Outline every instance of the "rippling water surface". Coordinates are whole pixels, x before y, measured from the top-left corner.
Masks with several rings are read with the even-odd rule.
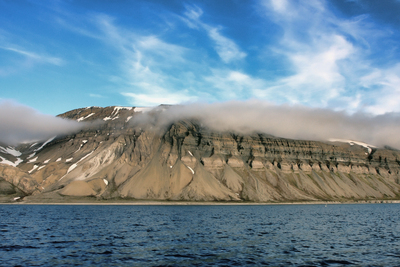
[[[256,266],[264,265],[275,266],[400,266],[400,204],[375,204],[349,205],[288,205],[222,206],[144,206],[106,205],[102,206],[86,205],[0,205],[0,266],[54,266],[58,265],[113,266]]]

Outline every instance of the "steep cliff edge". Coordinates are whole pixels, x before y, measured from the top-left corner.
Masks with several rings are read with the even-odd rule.
[[[0,176],[4,189],[0,193],[4,196],[16,196],[11,187],[22,191],[26,201],[60,201],[64,198],[86,197],[105,200],[119,199],[134,200],[234,201],[271,202],[330,200],[344,201],[349,200],[400,199],[400,155],[399,151],[377,148],[355,142],[324,142],[283,139],[264,134],[243,135],[236,133],[223,133],[212,131],[194,120],[176,121],[160,127],[155,123],[147,123],[136,119],[145,110],[137,108],[111,107],[104,108],[91,107],[65,112],[61,117],[87,123],[85,129],[75,134],[55,137],[40,143],[20,145],[16,148],[1,146]],[[12,180],[8,174],[11,168],[15,173]]]

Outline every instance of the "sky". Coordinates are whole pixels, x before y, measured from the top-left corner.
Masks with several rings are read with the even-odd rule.
[[[177,109],[172,109],[163,117],[167,121],[195,117],[216,130],[257,131],[288,138],[326,140],[330,138],[354,139],[380,146],[388,145],[400,149],[400,71],[400,0],[220,0],[216,1],[204,0],[118,0],[0,0],[0,142],[14,144],[47,138],[78,129],[84,126],[53,117],[70,110],[90,106],[120,106],[153,107],[163,104],[176,105]]]
[[[46,0],[18,0],[12,1],[0,0],[0,101],[11,101],[31,108],[43,114],[57,115],[72,109],[90,106],[156,106],[160,104],[221,103],[229,101],[247,101],[255,99],[276,105],[298,105],[314,108],[322,108],[353,114],[361,112],[376,115],[400,111],[400,0],[310,0],[306,1],[276,0],[165,1],[161,0],[134,1]]]

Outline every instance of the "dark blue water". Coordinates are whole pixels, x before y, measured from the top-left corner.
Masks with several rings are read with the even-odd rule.
[[[258,266],[262,265],[277,266],[400,266],[400,204],[366,204],[362,205],[311,205],[215,206],[136,206],[22,205],[0,205],[0,266],[69,266],[73,265],[96,266]]]

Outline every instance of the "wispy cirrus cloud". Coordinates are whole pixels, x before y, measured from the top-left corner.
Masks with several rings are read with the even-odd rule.
[[[246,57],[246,53],[242,52],[236,44],[232,40],[228,38],[223,36],[218,28],[207,27],[206,29],[208,32],[209,37],[215,42],[215,50],[216,50],[218,54],[225,63],[231,63],[229,62],[240,60]]]
[[[284,53],[292,64],[291,66],[293,73],[276,81],[274,85],[267,90],[257,92],[261,98],[265,92],[272,91],[277,92],[280,97],[286,96],[287,101],[294,103],[313,104],[317,98],[320,106],[327,106],[330,100],[337,98],[345,91],[348,81],[343,72],[342,64],[346,64],[354,49],[352,44],[348,42],[340,35],[327,36],[325,40],[318,40],[316,44],[302,48],[298,47],[290,51],[280,51],[277,53]]]
[[[132,30],[117,25],[112,17],[102,14],[89,15],[86,22],[95,27],[94,31],[81,30],[77,25],[67,25],[66,28],[79,34],[99,40],[114,51],[117,64],[119,71],[119,76],[110,78],[110,80],[118,83],[120,93],[124,96],[131,105],[138,106],[153,106],[162,103],[169,104],[173,104],[190,101],[196,98],[184,84],[186,79],[182,79],[182,76],[188,75],[193,67],[188,67],[188,61],[184,56],[191,51],[187,48],[174,44],[166,42],[155,35],[146,35],[140,34]],[[66,20],[61,20],[64,26]]]
[[[46,52],[42,45],[36,41],[32,41],[27,37],[23,36],[19,36],[4,29],[0,28],[0,54],[3,58],[2,66],[0,70],[0,73],[7,74],[15,73],[19,70],[26,68],[30,68],[36,65],[41,64],[46,64],[58,66],[61,66],[65,64],[65,60],[60,57],[51,55],[51,52]],[[42,48],[38,48],[39,45]]]
[[[400,76],[396,72],[396,62],[387,64],[383,68],[371,55],[376,50],[378,42],[392,33],[388,30],[374,25],[368,15],[344,16],[331,7],[332,3],[324,0],[297,1],[281,0],[261,0],[254,6],[262,19],[269,22],[268,26],[274,28],[275,35],[265,37],[264,44],[258,44],[253,47],[239,47],[238,41],[224,33],[230,30],[227,26],[212,22],[212,17],[196,5],[182,5],[184,11],[179,14],[164,13],[165,27],[161,30],[148,29],[140,31],[123,23],[117,18],[104,14],[86,14],[75,20],[76,15],[55,20],[66,29],[99,42],[108,48],[106,54],[115,65],[115,72],[110,75],[109,81],[115,83],[117,90],[131,105],[155,105],[163,103],[170,104],[199,100],[215,101],[242,100],[257,98],[280,104],[287,103],[344,110],[350,113],[365,110],[379,114],[398,110],[396,103],[400,97],[397,82]],[[283,70],[280,74],[263,75],[275,64],[265,59],[260,53],[271,54]],[[190,42],[191,38],[202,41],[199,43]],[[256,63],[256,67],[251,67],[251,63]],[[269,33],[267,28],[263,34]]]
[[[365,15],[349,18],[338,17],[332,10],[328,1],[318,0],[305,1],[271,0],[266,0],[261,2],[265,9],[265,15],[283,30],[282,38],[270,49],[280,55],[291,64],[286,65],[291,73],[285,76],[275,79],[272,86],[267,89],[257,91],[257,97],[264,97],[274,92],[290,103],[299,103],[307,105],[322,107],[329,107],[354,112],[365,109],[372,112],[381,114],[385,112],[400,110],[395,103],[400,100],[399,87],[396,83],[400,76],[393,71],[396,67],[380,67],[371,56],[372,51],[378,49],[377,44],[379,40],[391,34],[390,31],[373,26],[369,17]]]
[[[0,75],[5,76],[17,73],[21,70],[31,68],[37,65],[44,64],[54,65],[57,66],[61,66],[65,64],[65,60],[59,57],[52,56],[45,53],[35,52],[29,49],[16,45],[12,44],[5,38],[0,38],[0,55],[9,59],[10,60],[5,60],[0,68]],[[2,33],[4,34],[4,30]]]
[[[268,84],[265,80],[258,78],[253,77],[243,72],[235,70],[227,69],[212,69],[212,73],[204,78],[206,82],[210,84],[214,88],[218,89],[218,94],[228,99],[246,99],[251,98],[258,94],[258,92],[265,92],[265,95],[262,96],[264,99],[268,97],[267,93]]]
[[[375,69],[365,76],[361,77],[360,82],[361,85],[369,90],[370,97],[374,99],[365,109],[370,112],[376,114],[383,114],[389,112],[400,112],[400,105],[399,107],[400,99],[400,63],[397,64],[388,68]]]
[[[194,5],[192,6],[186,5],[185,17],[181,19],[186,22],[188,26],[192,28],[197,29],[205,30],[209,37],[214,43],[214,48],[217,53],[222,60],[226,63],[231,63],[231,62],[243,59],[246,57],[246,53],[242,51],[234,41],[224,36],[220,32],[222,27],[215,27],[203,22],[200,18],[203,13],[202,9]]]
[[[23,56],[34,61],[41,63],[46,63],[55,65],[60,66],[64,63],[64,60],[60,58],[36,53],[29,51],[21,49],[22,48],[10,47],[0,46],[0,50],[1,49],[13,52]]]
[[[161,103],[168,104],[175,104],[188,101],[196,98],[185,88],[185,79],[180,79],[188,70],[184,68],[188,62],[182,57],[187,50],[183,47],[166,43],[155,36],[140,36],[131,48],[124,48],[123,53],[125,57],[123,68],[126,75],[128,88],[121,94],[128,97],[128,101],[134,105],[139,103],[143,105],[153,106]]]
[[[218,69],[226,63],[246,56],[239,49],[234,42],[219,34],[219,30],[201,22],[198,18],[202,12],[200,9],[193,9],[186,19],[189,23],[194,23],[191,27],[200,27],[207,30],[211,36],[215,39],[214,46],[219,52],[222,61],[215,63],[215,60],[190,47],[180,45],[163,40],[162,36],[154,34],[143,34],[119,25],[113,17],[103,14],[95,14],[87,15],[86,21],[81,18],[77,19],[81,26],[75,25],[73,19],[57,19],[61,26],[70,31],[99,41],[112,49],[113,56],[119,72],[108,80],[117,83],[119,91],[132,106],[153,106],[161,104],[175,104],[191,102],[202,99],[215,100],[225,99],[231,95],[241,96],[240,92],[244,87],[250,88],[251,78],[245,74],[247,81],[239,81],[240,72],[227,69]],[[224,80],[229,81],[230,88],[223,84]],[[80,30],[84,22],[89,25]]]
[[[90,93],[89,96],[93,98],[105,98],[105,96],[98,94]]]
[[[283,36],[278,45],[274,49],[275,52],[285,57],[291,65],[288,66],[292,73],[275,81],[275,85],[268,89],[290,96],[287,100],[293,103],[313,104],[318,100],[320,106],[328,106],[330,100],[337,98],[344,93],[349,81],[345,75],[343,65],[353,64],[356,58],[357,48],[345,37],[349,35],[340,28],[341,20],[337,19],[325,6],[323,1],[312,0],[305,2],[281,1],[264,1],[267,13],[273,21],[281,27],[283,31]],[[263,92],[258,92],[261,97]]]

